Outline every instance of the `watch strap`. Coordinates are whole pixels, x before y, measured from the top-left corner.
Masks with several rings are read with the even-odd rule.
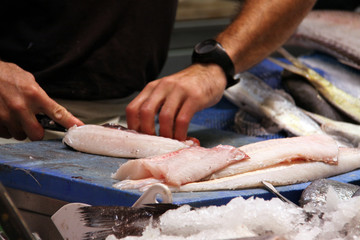
[[[226,76],[227,82],[226,88],[228,88],[239,82],[239,78],[235,77],[235,70],[233,62],[224,49],[221,44],[213,39],[208,39],[197,44],[194,49],[192,56],[192,63],[213,63],[219,65],[223,70]],[[205,52],[200,52],[199,49],[203,46],[207,45],[212,45],[215,47],[211,51]]]

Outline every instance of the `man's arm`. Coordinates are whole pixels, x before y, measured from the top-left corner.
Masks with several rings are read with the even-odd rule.
[[[262,60],[282,45],[284,44],[314,5],[316,0],[249,0],[244,2],[240,12],[232,23],[223,32],[218,35],[216,39],[224,47],[234,63],[236,72],[241,72],[250,68]]]
[[[160,135],[181,140],[186,138],[189,124],[194,114],[199,111],[215,104],[221,99],[226,85],[226,78],[222,68],[215,64],[201,64],[197,63],[177,73],[149,83],[143,90],[126,108],[128,127],[149,134],[155,134],[155,116],[159,111]],[[216,39],[224,47],[234,64],[236,72],[245,71],[262,60],[285,42],[301,21],[311,9],[316,1],[312,0],[247,0],[236,18]]]
[[[31,140],[41,140],[44,134],[44,130],[38,122],[35,115],[39,113],[44,113],[56,122],[67,128],[71,127],[75,124],[82,125],[83,123],[72,115],[63,107],[58,104],[48,96],[45,92],[37,83],[33,75],[17,66],[16,64],[0,61],[0,137],[7,138],[13,137],[18,140],[24,140],[27,136]]]

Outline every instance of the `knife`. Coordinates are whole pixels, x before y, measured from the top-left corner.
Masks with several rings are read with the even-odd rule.
[[[65,132],[67,131],[67,129],[61,125],[57,123],[49,117],[47,115],[43,114],[36,114],[36,117],[41,126],[45,129],[56,131]]]

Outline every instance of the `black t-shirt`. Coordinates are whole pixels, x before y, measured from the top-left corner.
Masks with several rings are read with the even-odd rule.
[[[37,81],[44,90],[52,97],[72,99],[104,99],[124,97],[137,90],[141,90],[147,82],[155,79],[161,70],[166,59],[170,37],[176,13],[177,0],[8,0],[1,1],[0,14],[0,60],[15,63],[24,69],[34,74]]]

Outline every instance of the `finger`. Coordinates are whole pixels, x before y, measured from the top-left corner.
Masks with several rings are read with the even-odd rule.
[[[16,121],[12,121],[8,123],[7,122],[6,127],[11,136],[17,140],[21,140],[19,141],[26,139],[27,136],[24,131],[23,131],[20,123]]]
[[[147,84],[145,88],[130,102],[126,108],[126,116],[128,128],[136,131],[140,131],[141,130],[140,111],[141,107],[145,101],[149,98],[152,93],[154,89],[157,85],[158,81],[154,81],[152,82]]]
[[[58,104],[53,100],[49,98],[48,101],[43,104],[41,108],[41,112],[45,114],[50,118],[67,129],[75,125],[80,126],[85,124],[69,112],[62,106]]]
[[[160,125],[159,134],[164,137],[173,138],[174,136],[174,122],[177,115],[183,103],[183,97],[182,97],[180,92],[179,91],[174,91],[170,96],[169,95],[161,108],[159,115],[159,123]]]
[[[141,106],[139,110],[140,116],[140,131],[143,133],[154,135],[155,133],[155,117],[163,103],[165,98],[166,98],[166,92],[162,91],[154,91],[154,92]]]
[[[31,111],[26,112],[28,113],[21,113],[20,117],[21,125],[23,130],[27,136],[31,141],[35,141],[42,140],[44,136],[44,130],[42,126],[40,125],[35,116]]]
[[[5,138],[8,139],[12,137],[10,133],[9,132],[6,127],[2,126],[0,126],[0,136],[1,138]]]
[[[7,105],[6,105],[2,99],[1,98],[0,103],[1,114],[0,116],[1,136],[3,136],[7,138],[9,135],[14,138],[18,140],[23,140],[27,137],[23,130],[19,121],[19,118],[17,117],[17,113],[24,109],[23,106],[19,100],[17,99],[13,102],[17,103],[10,106],[15,109],[19,109],[19,111],[10,111]]]
[[[178,140],[182,141],[186,140],[187,136],[187,133],[190,122],[195,113],[200,110],[199,107],[190,100],[186,100],[188,101],[185,101],[178,114],[175,121],[174,134],[174,138]]]

